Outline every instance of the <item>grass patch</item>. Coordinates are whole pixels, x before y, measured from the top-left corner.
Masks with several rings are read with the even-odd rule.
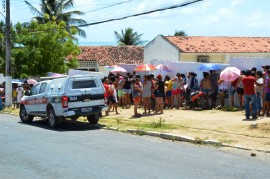
[[[161,118],[157,121],[152,121],[149,125],[150,128],[164,128],[165,124],[165,120],[164,120],[160,117]]]
[[[11,114],[19,115],[19,108],[9,107],[5,107],[4,109],[0,111],[0,113],[13,113]]]
[[[223,139],[219,140],[219,142],[229,144],[236,143],[237,141],[238,140],[226,139]]]

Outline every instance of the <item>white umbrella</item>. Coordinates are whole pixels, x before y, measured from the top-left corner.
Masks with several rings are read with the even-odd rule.
[[[114,68],[113,69],[113,70],[109,71],[114,73],[115,72],[127,72],[127,70],[119,66],[118,66]]]

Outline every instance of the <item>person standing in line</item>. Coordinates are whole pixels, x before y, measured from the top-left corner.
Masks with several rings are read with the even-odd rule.
[[[197,74],[193,72],[190,72],[191,79],[190,82],[191,80],[190,85],[190,92],[194,92],[198,90],[199,90],[199,85],[197,77],[196,79]]]
[[[169,108],[171,107],[171,103],[172,89],[172,81],[168,75],[166,75],[165,78],[164,83],[165,81],[165,86],[166,90],[164,91],[166,91],[165,95],[165,99],[167,102],[167,107]]]
[[[262,115],[264,116],[266,112],[266,106],[267,108],[266,103],[265,96],[266,92],[265,92],[267,87],[266,87],[265,83],[266,81],[269,77],[269,74],[268,76],[267,72],[270,68],[270,66],[268,65],[264,65],[266,66],[262,66],[263,70],[263,78],[262,76],[264,83],[263,87],[262,100]]]
[[[184,88],[184,82],[182,78],[180,73],[178,73],[175,75],[177,76],[172,79],[172,87],[171,104],[171,108],[169,109],[173,109],[174,101],[176,97],[177,104],[176,109],[179,109],[181,105],[181,90],[185,89]]]
[[[246,119],[249,119],[250,117],[250,104],[251,102],[252,110],[252,114],[251,112],[252,118],[253,119],[257,119],[257,103],[256,96],[255,92],[254,85],[257,84],[255,77],[251,76],[251,70],[247,70],[245,75],[242,79],[242,81],[244,89],[245,109],[245,113]]]
[[[269,77],[264,79],[266,79],[266,81],[264,85],[265,89],[264,87],[265,93],[265,111],[264,111],[267,117],[269,117],[270,115],[269,113],[270,109],[270,79]],[[270,70],[267,70],[266,73],[267,76],[270,76]]]
[[[105,102],[108,106],[108,110],[106,111],[105,112],[106,116],[110,115],[109,114],[109,105],[108,96],[109,90],[108,79],[109,78],[105,77],[103,79],[103,86],[105,90],[104,94],[104,98]]]
[[[106,115],[109,115],[110,109],[113,107],[115,110],[116,114],[120,114],[118,112],[117,106],[117,102],[116,93],[115,86],[114,86],[112,81],[109,81],[108,83],[108,87],[109,87],[107,92],[108,104],[109,104],[108,111],[107,110]]]
[[[262,104],[262,94],[263,84],[264,82],[262,76],[263,76],[262,71],[256,71],[256,80],[258,84],[259,85],[255,85],[255,89],[257,100],[257,116],[261,116]]]
[[[141,87],[140,79],[138,78],[134,79],[136,80],[132,80],[132,95],[134,103],[134,117],[139,117],[142,115],[138,113],[138,107],[140,103],[141,99],[142,85]]]
[[[21,101],[22,96],[23,98],[23,89],[21,84],[18,84],[18,87],[16,88],[17,96],[17,103],[19,104]]]
[[[14,108],[18,107],[17,102],[17,90],[16,92],[17,85],[16,84],[12,84],[12,96],[13,106]]]
[[[212,99],[211,97],[212,102],[211,106],[213,109],[216,105],[216,103],[218,92],[218,86],[219,76],[216,72],[216,70],[210,70],[210,77],[209,75],[211,83],[213,90]]]
[[[243,101],[244,89],[242,81],[243,76],[244,78],[245,72],[246,71],[241,71],[241,75],[240,75],[236,84],[236,88],[238,96],[239,104],[239,108],[242,109],[243,107]]]
[[[209,73],[207,72],[203,72],[203,77],[205,77],[201,80],[200,87],[201,91],[204,93],[204,97],[206,102],[206,109],[209,108],[209,95],[213,94],[214,92],[214,91],[211,81],[209,77]]]
[[[123,89],[123,81],[124,77],[123,76],[119,76],[118,85],[118,93],[117,91],[118,96],[119,106],[122,106],[120,107],[124,106],[125,102],[124,104]]]
[[[220,103],[223,108],[225,105],[225,99],[226,95],[228,92],[229,82],[225,81],[221,79],[218,81],[219,95]]]
[[[123,92],[125,104],[125,108],[128,109],[130,108],[131,104],[131,98],[130,100],[131,92],[132,92],[131,89],[131,80],[129,75],[127,78],[126,76],[123,82],[123,90],[122,90]]]
[[[152,94],[151,93],[151,89],[152,85],[151,78],[149,75],[144,75],[143,78],[143,84],[142,82],[143,86],[142,94],[143,102],[144,110],[144,114],[147,114],[147,110],[148,110],[148,114],[150,114],[150,99]]]
[[[236,86],[238,79],[239,78],[235,79],[235,80],[231,82],[230,91],[229,90],[230,94],[230,102],[231,104],[229,105],[234,106],[235,105],[234,100],[234,95],[236,91]]]
[[[163,113],[163,99],[165,96],[165,84],[163,80],[162,82],[162,75],[160,74],[158,75],[157,76],[157,80],[155,86],[155,103],[156,101],[155,110],[155,114],[157,114],[159,110],[162,115]]]

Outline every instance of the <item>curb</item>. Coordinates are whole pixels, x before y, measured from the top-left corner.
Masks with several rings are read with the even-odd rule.
[[[145,131],[133,129],[127,129],[126,131],[116,128],[108,127],[110,128],[104,127],[103,128],[103,129],[110,130],[114,131],[125,132],[136,135],[145,135],[154,137],[158,137],[163,139],[175,141],[187,142],[195,144],[206,145],[210,145],[223,147],[227,147],[241,150],[252,151],[262,152],[266,153],[270,153],[270,150],[266,150],[256,149],[249,148],[237,145],[232,145],[225,143],[220,142],[213,140],[204,140],[193,138],[186,136],[176,135],[168,133],[162,133],[149,131]]]

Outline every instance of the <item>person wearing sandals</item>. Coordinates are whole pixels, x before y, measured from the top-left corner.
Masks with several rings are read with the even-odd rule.
[[[162,115],[163,113],[163,99],[165,96],[165,84],[163,80],[162,82],[162,75],[160,74],[158,75],[157,76],[157,80],[155,86],[155,103],[156,101],[155,110],[155,114],[157,114],[159,110]]]
[[[150,103],[151,93],[151,89],[152,85],[151,78],[149,75],[144,75],[143,78],[143,84],[142,82],[143,86],[142,94],[143,102],[144,110],[144,114],[147,114],[147,110],[148,110],[148,114],[150,114]]]
[[[134,105],[134,117],[139,117],[142,115],[138,113],[138,110],[137,110],[140,103],[141,99],[142,86],[141,86],[139,78],[134,79],[136,80],[132,80],[133,87],[132,94]]]

